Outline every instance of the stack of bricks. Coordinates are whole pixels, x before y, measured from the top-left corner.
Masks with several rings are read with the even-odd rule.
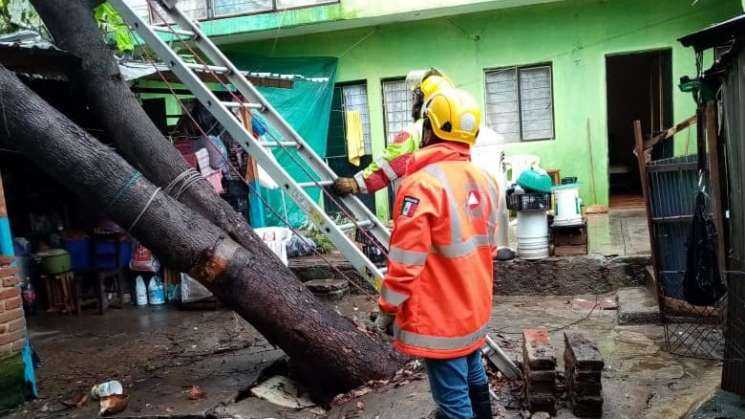
[[[0,358],[19,353],[22,351],[25,340],[25,323],[22,305],[21,291],[18,285],[17,269],[10,266],[14,258],[6,257],[0,257]]]
[[[528,409],[532,412],[546,412],[552,415],[556,414],[555,380],[556,376],[556,353],[551,344],[548,331],[541,329],[525,329],[523,333],[523,363],[525,382],[526,399],[528,404]]]
[[[564,358],[568,400],[575,416],[580,417],[601,417],[603,404],[601,375],[604,367],[604,361],[596,345],[581,333],[565,332],[565,347]]]

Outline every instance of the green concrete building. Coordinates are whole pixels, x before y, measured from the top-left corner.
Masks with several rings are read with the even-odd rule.
[[[335,82],[339,88],[332,104],[329,150],[344,137],[335,132],[336,111],[350,108],[363,109],[368,152],[377,155],[408,116],[401,81],[409,69],[431,67],[442,69],[456,84],[472,93],[483,106],[487,125],[502,134],[506,155],[534,154],[540,158],[542,167],[559,169],[561,176],[577,176],[582,184],[581,193],[585,203],[608,205],[612,197],[638,194],[640,189],[633,149],[632,120],[640,119],[645,135],[666,128],[695,114],[693,98],[676,87],[681,76],[696,74],[693,52],[678,45],[678,37],[742,13],[744,4],[736,0],[442,0],[377,1],[361,0],[191,0],[183,2],[194,16],[204,20],[203,27],[229,54],[263,57],[329,57],[337,59]],[[695,152],[695,131],[677,137],[674,149],[658,151],[669,155]],[[378,192],[374,205],[380,217],[389,217],[388,195]]]

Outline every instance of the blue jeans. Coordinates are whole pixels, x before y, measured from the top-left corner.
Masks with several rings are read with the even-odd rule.
[[[481,351],[477,350],[470,355],[458,358],[444,360],[430,359],[424,359],[433,397],[442,415],[451,419],[471,419],[474,415],[469,395],[469,386],[487,384],[487,377],[482,362]]]

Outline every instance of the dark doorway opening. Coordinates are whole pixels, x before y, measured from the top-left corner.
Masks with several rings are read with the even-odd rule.
[[[633,152],[635,144],[633,126],[633,121],[640,120],[645,137],[672,126],[672,51],[668,49],[646,52],[606,56],[608,151],[609,163],[610,207],[630,207],[643,206],[638,164]],[[664,142],[659,149],[654,150],[653,159],[673,157],[673,142]]]

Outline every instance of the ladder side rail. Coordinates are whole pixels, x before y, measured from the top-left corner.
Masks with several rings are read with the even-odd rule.
[[[249,102],[261,104],[268,112],[262,112],[262,116],[266,117],[285,139],[290,139],[301,144],[300,152],[316,174],[321,174],[321,180],[333,180],[338,177],[333,171],[312,149],[303,139],[276,110],[266,98],[246,79],[242,73],[201,30],[199,26],[185,15],[178,7],[169,8],[163,5],[162,9],[173,18],[175,23],[181,28],[189,30],[195,34],[194,43],[207,57],[215,66],[222,66],[228,69],[226,77]],[[368,229],[383,246],[388,246],[390,239],[390,232],[370,209],[366,207],[358,197],[349,195],[339,199],[345,206],[358,220],[369,219],[374,222],[374,227]],[[159,0],[162,4],[164,0]]]
[[[117,8],[124,18],[169,67],[194,95],[215,117],[231,135],[270,175],[273,179],[277,180],[301,209],[305,211],[311,221],[328,236],[337,248],[346,256],[356,269],[378,289],[382,276],[379,270],[343,232],[320,207],[294,180],[287,172],[268,155],[269,151],[260,146],[260,142],[240,124],[238,120],[186,65],[177,54],[121,0],[111,0],[112,5]]]

